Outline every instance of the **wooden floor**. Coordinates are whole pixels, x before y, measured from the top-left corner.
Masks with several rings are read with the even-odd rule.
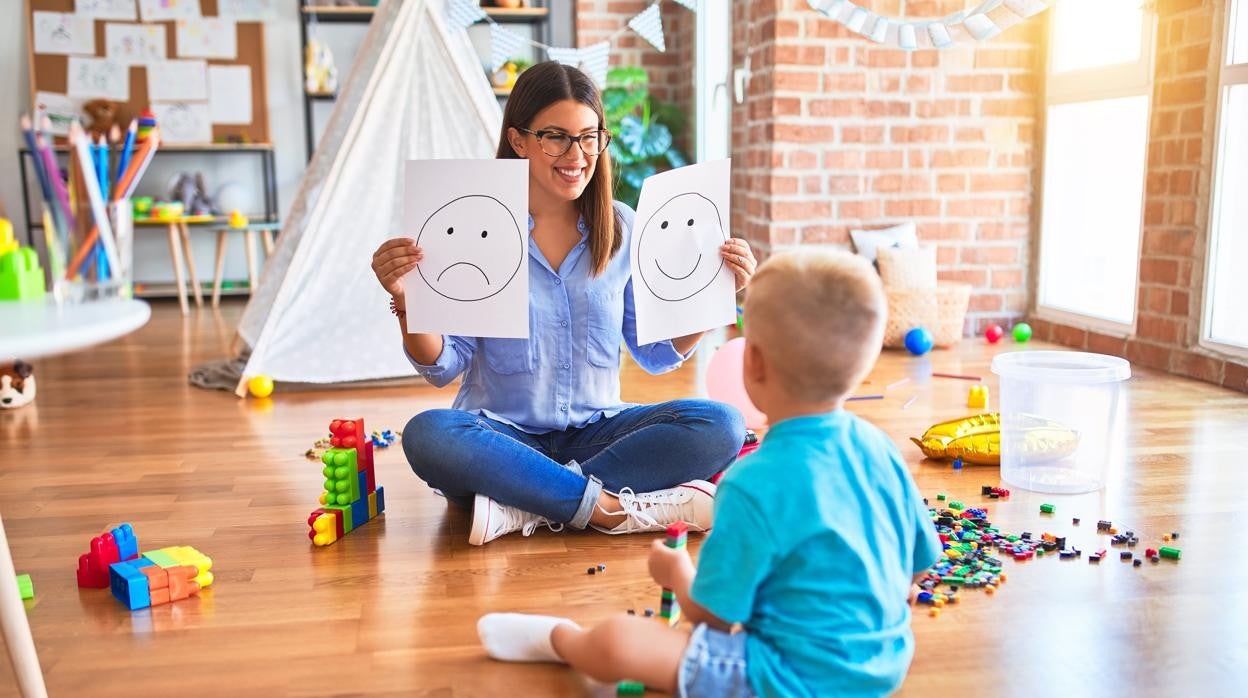
[[[581,695],[592,689],[564,668],[492,663],[477,644],[474,622],[485,611],[509,610],[563,614],[585,623],[628,608],[657,607],[659,591],[644,574],[647,537],[610,538],[592,533],[514,535],[477,549],[467,545],[468,517],[447,507],[410,473],[398,448],[378,452],[378,482],[387,488],[387,514],[327,549],[310,547],[305,520],[320,490],[320,466],[302,456],[332,418],[363,416],[369,429],[401,429],[413,412],[450,403],[452,392],[419,387],[286,393],[264,402],[191,388],[184,377],[193,363],[224,356],[242,306],[231,302],[217,314],[203,311],[183,320],[173,304],[158,304],[149,325],[132,336],[83,354],[37,362],[40,395],[34,406],[0,413],[0,502],[17,570],[33,575],[37,596],[27,609],[51,695]],[[972,590],[938,619],[916,613],[917,651],[905,695],[1241,695],[1248,676],[1248,558],[1238,537],[1248,531],[1248,398],[1225,389],[1141,371],[1129,384],[1130,466],[1098,494],[1059,497],[1021,492],[991,507],[991,519],[1012,530],[1052,530],[1092,549],[1097,518],[1131,527],[1151,546],[1163,532],[1181,531],[1182,561],[1133,568],[1114,557],[1098,566],[1049,558],[1008,565],[1009,581],[994,598]],[[901,446],[922,491],[980,503],[980,484],[996,483],[996,469],[928,464],[906,439],[938,421],[963,416],[967,383],[922,377],[934,370],[984,374],[995,348],[970,340],[959,348],[921,359],[886,353],[863,392],[876,392],[905,375],[913,378],[880,401],[854,403],[851,408],[887,431]],[[103,590],[77,590],[73,568],[91,536],[120,521],[133,522],[143,549],[192,544],[215,559],[216,583],[200,597],[133,614]],[[624,398],[653,401],[697,394],[698,363],[661,378],[626,369]],[[9,666],[0,666],[0,694],[15,693]],[[1042,522],[1039,502],[1055,501],[1059,514]],[[587,577],[585,569],[605,562],[606,573]]]

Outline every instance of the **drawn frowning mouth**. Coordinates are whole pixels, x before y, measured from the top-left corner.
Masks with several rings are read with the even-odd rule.
[[[482,269],[478,266],[469,262],[457,262],[445,268],[438,276],[436,280],[440,282],[443,276],[450,270],[458,266],[463,265],[469,266],[477,270],[485,280],[487,287],[490,283],[488,277]]]
[[[665,276],[673,280],[683,280],[689,278],[696,270],[700,264],[702,254],[699,254],[693,266],[688,273],[682,276],[674,276],[663,270],[656,257],[655,261],[656,267]]]

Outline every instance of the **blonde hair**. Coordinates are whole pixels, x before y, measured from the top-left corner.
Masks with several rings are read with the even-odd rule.
[[[813,403],[830,402],[843,398],[862,381],[878,357],[881,348],[887,311],[882,284],[874,269],[864,258],[845,252],[809,249],[775,254],[760,266],[752,280],[744,307],[745,333],[748,341],[763,352],[769,369],[775,371],[785,392],[795,399]]]

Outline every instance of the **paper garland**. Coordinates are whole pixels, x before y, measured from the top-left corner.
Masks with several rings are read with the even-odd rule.
[[[662,27],[660,8],[660,3],[655,2],[646,9],[629,20],[628,26],[654,46],[659,52],[665,52],[665,40]]]
[[[496,72],[506,63],[515,52],[528,43],[528,39],[498,24],[490,24],[491,42],[490,50],[491,54],[491,72]]]
[[[488,17],[476,0],[449,0],[447,11],[447,15],[452,24],[460,28],[464,29]]]
[[[808,5],[813,9],[842,24],[848,29],[877,43],[890,44],[904,50],[943,48],[972,41],[982,41],[998,35],[1001,31],[1043,11],[1048,8],[1049,0],[985,0],[972,10],[954,13],[938,20],[909,22],[879,16],[849,0],[808,0]]]

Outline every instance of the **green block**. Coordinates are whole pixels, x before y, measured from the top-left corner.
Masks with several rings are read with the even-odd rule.
[[[964,577],[959,575],[949,575],[942,577],[942,583],[953,585],[960,585],[966,582]]]
[[[33,248],[22,247],[0,256],[0,300],[32,300],[44,298],[45,293],[44,274],[39,262],[37,254]]]
[[[937,500],[940,501],[945,501],[947,497],[946,496],[946,495],[942,493],[937,495]]]
[[[1046,503],[1045,504],[1041,504],[1040,509],[1041,513],[1046,513],[1050,514],[1054,513],[1055,509],[1055,505]]]
[[[326,510],[336,510],[341,512],[343,524],[343,532],[345,535],[354,529],[353,520],[352,507],[349,505],[324,505],[322,508]]]
[[[325,466],[322,471],[325,480],[323,484],[325,491],[331,495],[332,499],[329,503],[341,506],[347,506],[360,498],[359,481],[356,449],[331,448],[325,451],[321,459]]]
[[[645,686],[642,682],[626,681],[622,681],[617,686],[617,695],[621,696],[630,695],[643,695],[645,692]]]
[[[1010,542],[1015,542],[1021,539],[1020,538],[1019,536],[1014,534],[1011,534],[1005,537]]]
[[[33,582],[28,574],[16,575],[16,578],[22,600],[34,598]]]
[[[1180,559],[1181,553],[1180,549],[1169,547],[1161,547],[1158,552],[1160,556],[1164,558],[1177,560]]]
[[[956,510],[962,510],[965,508],[964,504],[959,501],[950,501],[948,504],[948,508]]]
[[[171,555],[160,550],[156,550],[143,553],[142,557],[149,560],[154,564],[162,568],[166,568],[179,566],[183,564]]]

